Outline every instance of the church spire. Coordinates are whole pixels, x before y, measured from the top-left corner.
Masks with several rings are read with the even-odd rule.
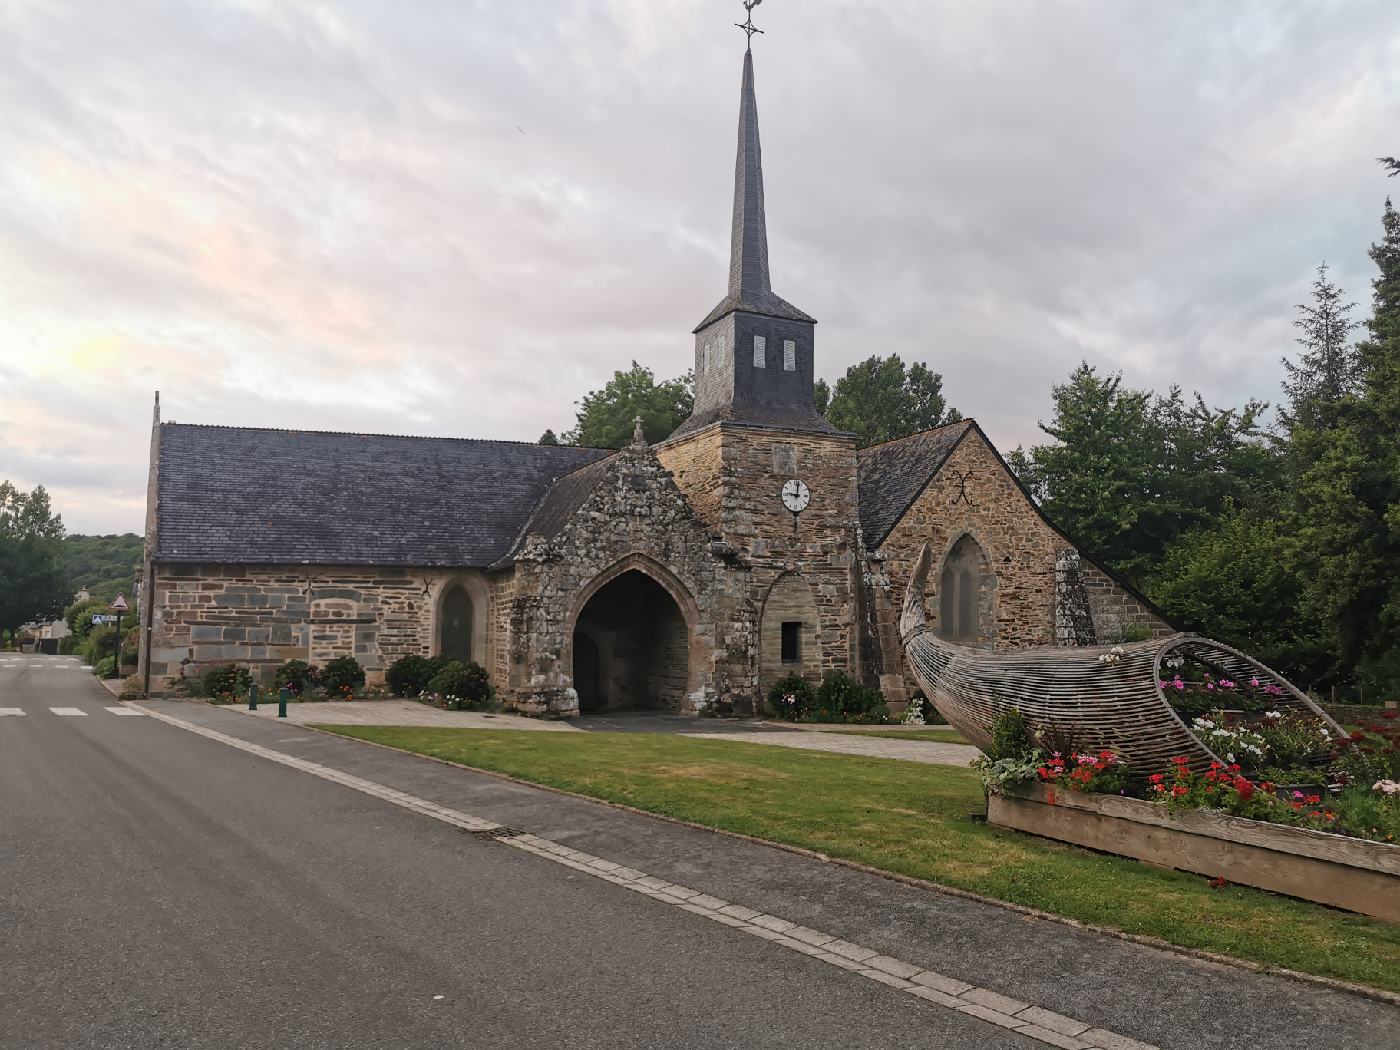
[[[753,54],[751,48],[745,51],[742,75],[731,242],[731,255],[728,294],[697,328],[697,332],[735,310],[742,310],[779,318],[809,322],[815,320],[772,292],[769,263],[761,147],[755,87]]]
[[[734,192],[729,291],[730,296],[744,298],[771,294],[761,152],[752,51],[747,49],[744,58]]]

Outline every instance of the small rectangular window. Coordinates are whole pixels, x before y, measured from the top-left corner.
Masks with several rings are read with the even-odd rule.
[[[766,337],[756,335],[754,338],[754,358],[753,363],[755,368],[766,368]]]
[[[786,663],[801,662],[801,622],[782,622],[781,627],[781,660]]]
[[[786,340],[783,345],[784,353],[784,370],[789,371],[796,371],[796,346],[795,341],[790,340]]]

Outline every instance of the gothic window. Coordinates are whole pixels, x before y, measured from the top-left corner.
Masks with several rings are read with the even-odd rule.
[[[756,335],[754,338],[754,351],[753,364],[755,368],[766,368],[766,337]]]
[[[970,535],[964,535],[949,552],[941,576],[939,592],[939,636],[969,645],[984,644],[992,640],[991,613],[992,590],[996,584],[982,548]]]
[[[442,656],[465,661],[472,660],[473,608],[471,599],[464,587],[454,585],[444,597],[441,608],[439,631],[439,651]]]
[[[796,371],[796,343],[792,340],[786,340],[783,345],[784,353],[784,371]]]

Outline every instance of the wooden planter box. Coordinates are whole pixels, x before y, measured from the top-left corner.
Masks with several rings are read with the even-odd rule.
[[[1400,923],[1400,846],[1201,811],[1169,813],[1163,805],[1119,796],[1055,790],[1052,805],[1045,785],[1016,785],[988,795],[988,823],[1159,865],[1206,875]]]

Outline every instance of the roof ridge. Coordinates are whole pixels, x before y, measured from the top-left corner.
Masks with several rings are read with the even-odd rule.
[[[616,452],[617,450],[591,446],[573,445],[547,445],[516,439],[502,439],[357,431],[324,430],[309,428],[240,426],[234,425],[191,423],[181,423],[174,421],[162,421],[161,428],[174,427],[192,429],[267,433],[296,434],[349,437],[371,437],[429,441],[449,441],[478,444],[515,445],[548,449],[553,448],[595,452]]]
[[[875,444],[859,450],[860,454],[913,438],[935,433],[950,428],[969,424],[980,428],[974,417],[966,417],[962,419],[947,423]]]

